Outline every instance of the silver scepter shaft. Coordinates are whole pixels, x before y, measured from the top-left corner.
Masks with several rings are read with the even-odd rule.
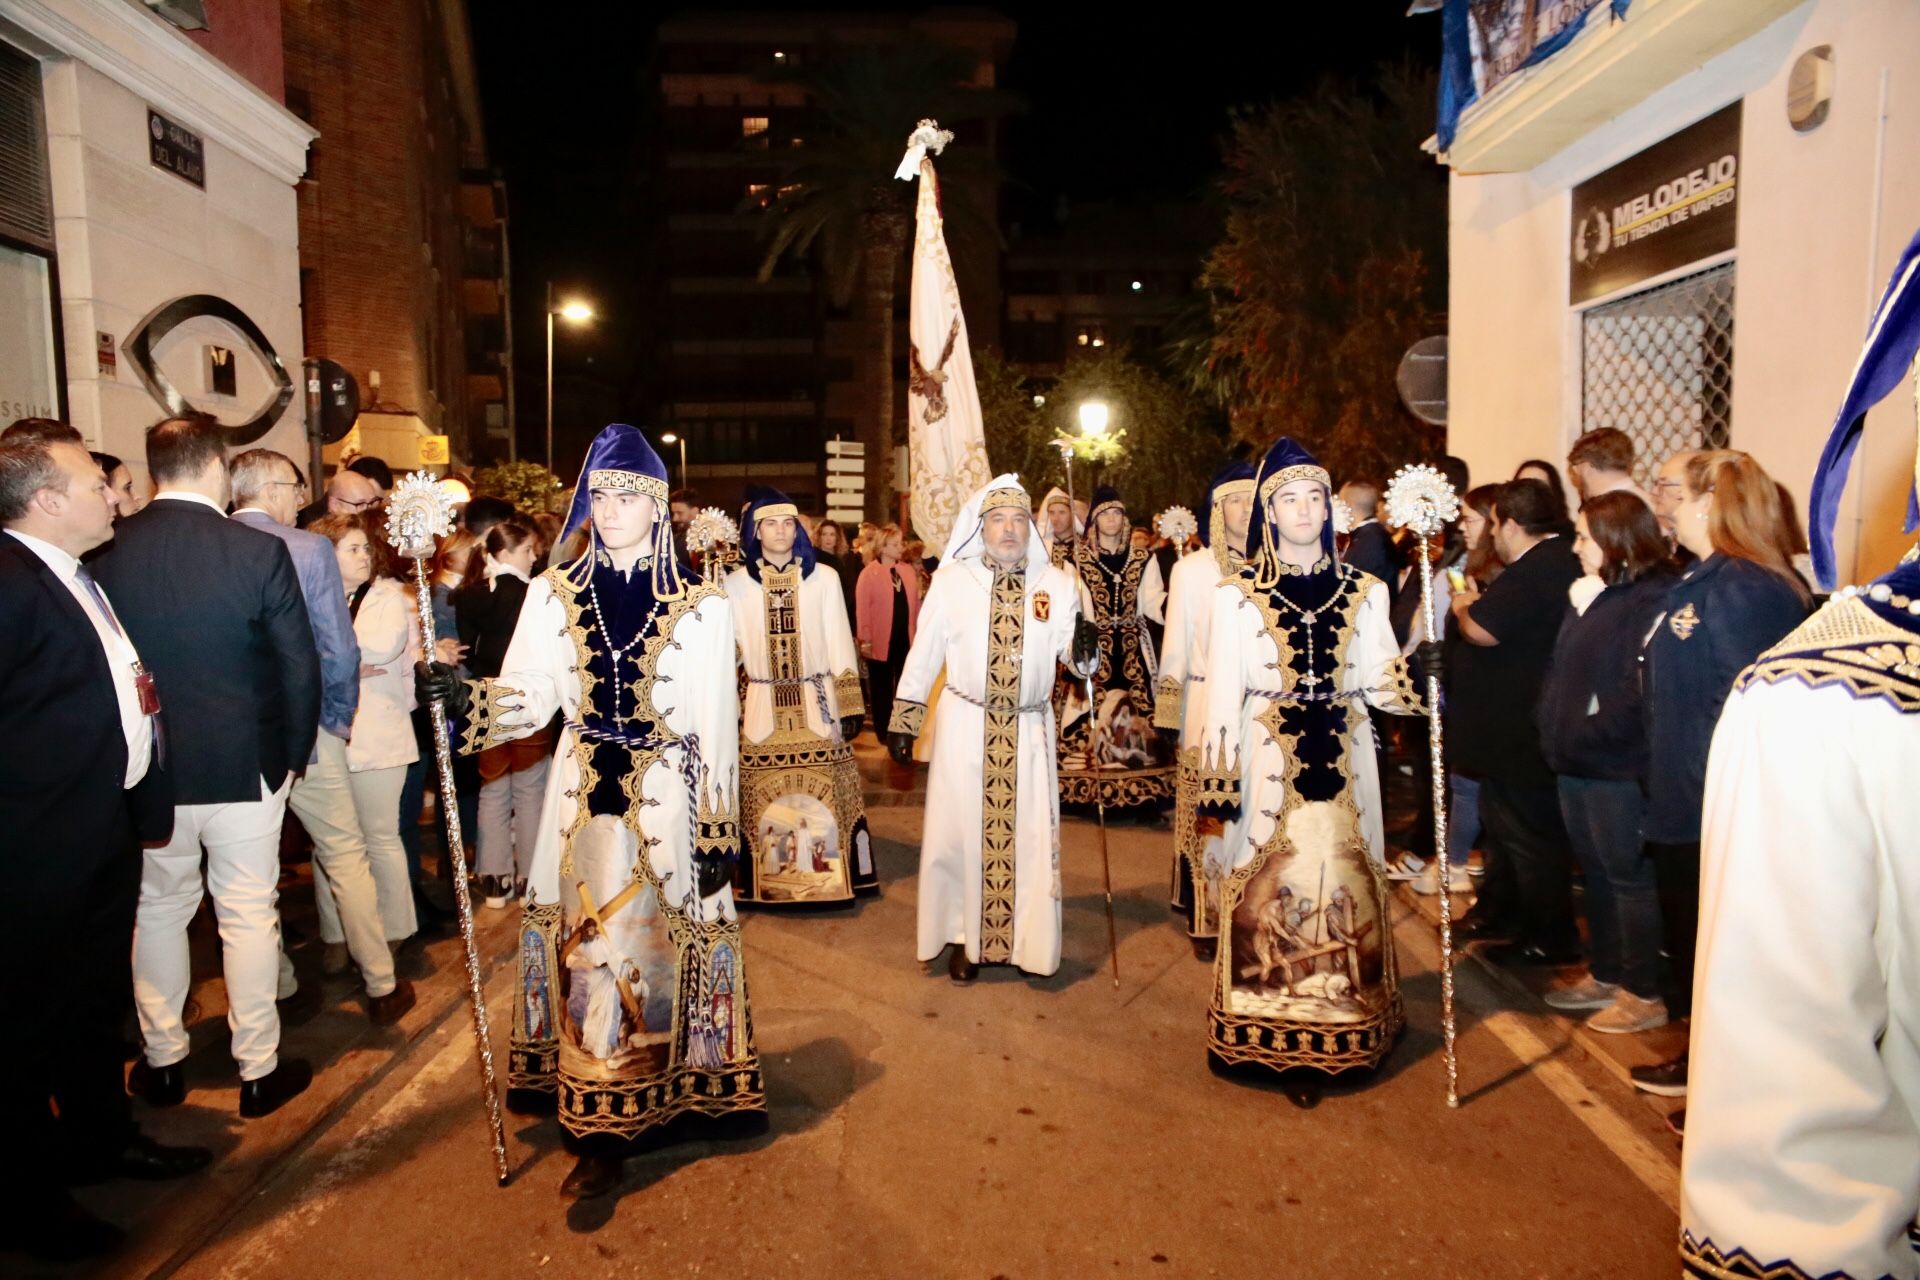
[[[468,984],[470,1010],[482,1079],[497,1181],[503,1187],[509,1178],[502,1110],[494,1066],[488,1013],[485,1003],[459,815],[448,724],[444,707],[436,700],[429,705],[440,784],[440,807],[445,822]],[[431,662],[437,642],[425,559],[412,559],[426,655]]]
[[[1442,1019],[1448,1107],[1457,1108],[1459,1104],[1451,924],[1450,865],[1448,858],[1447,777],[1445,773],[1439,679],[1430,675],[1427,681],[1432,799],[1440,915]],[[1428,538],[1423,536],[1419,548],[1423,613],[1428,641],[1438,639]]]

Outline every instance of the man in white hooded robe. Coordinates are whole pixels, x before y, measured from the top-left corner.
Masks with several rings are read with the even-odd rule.
[[[949,975],[957,982],[970,981],[980,964],[1011,964],[1036,977],[1055,974],[1061,957],[1061,902],[1054,718],[1050,698],[1058,666],[1066,662],[1083,678],[1097,659],[1097,636],[1081,618],[1074,577],[1049,562],[1047,549],[1030,517],[1030,500],[1016,475],[998,475],[959,512],[942,562],[922,603],[918,632],[899,680],[889,743],[896,762],[906,764],[925,716],[925,703],[943,666],[947,676],[934,741],[919,874],[918,957],[926,963],[950,946]]]

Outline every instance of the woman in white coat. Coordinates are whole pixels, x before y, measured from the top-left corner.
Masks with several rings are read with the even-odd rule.
[[[406,588],[393,578],[375,575],[374,549],[368,528],[358,516],[328,515],[309,527],[332,541],[361,653],[360,699],[346,750],[350,789],[377,890],[383,928],[390,944],[411,937],[417,928],[411,879],[399,831],[400,797],[408,766],[419,758],[411,718],[414,702],[412,667],[420,657],[421,637],[416,613]],[[331,945],[345,940],[322,872],[316,864],[315,878],[322,939]]]

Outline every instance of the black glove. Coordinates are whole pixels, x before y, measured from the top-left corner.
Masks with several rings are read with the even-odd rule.
[[[417,699],[424,704],[440,702],[449,716],[463,716],[470,708],[471,699],[467,684],[459,676],[456,668],[445,663],[423,661],[415,664],[415,682]]]
[[[888,749],[891,760],[902,766],[911,766],[913,762],[913,751],[915,743],[915,735],[906,732],[896,731],[891,733],[888,738]]]
[[[841,718],[840,724],[843,740],[850,742],[857,736],[864,722],[864,717],[859,715],[854,715]]]
[[[732,882],[735,858],[728,854],[709,855],[696,853],[694,860],[698,892],[703,898],[711,896]]]
[[[1094,624],[1083,616],[1076,620],[1071,652],[1074,665],[1083,667],[1090,663],[1098,654],[1098,631]]]
[[[1423,680],[1429,679],[1440,680],[1445,677],[1445,664],[1444,647],[1441,642],[1430,640],[1417,645],[1413,655],[1415,667],[1420,673]]]

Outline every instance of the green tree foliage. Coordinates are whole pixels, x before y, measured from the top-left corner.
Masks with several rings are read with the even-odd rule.
[[[1115,349],[1102,349],[1072,356],[1056,382],[1043,386],[1031,384],[994,352],[976,352],[975,374],[980,393],[989,461],[996,472],[1017,472],[1036,501],[1053,485],[1065,486],[1065,467],[1055,439],[1079,437],[1078,406],[1095,399],[1110,407],[1109,435],[1118,438],[1111,460],[1095,461],[1082,449],[1074,460],[1075,495],[1087,499],[1096,483],[1111,483],[1121,492],[1134,522],[1142,525],[1170,504],[1196,507],[1213,472],[1223,463],[1226,443],[1189,392],[1161,374]]]
[[[1337,478],[1365,474],[1385,479],[1397,465],[1431,456],[1444,446],[1444,433],[1415,419],[1399,401],[1394,377],[1400,357],[1415,340],[1445,328],[1446,173],[1420,147],[1432,126],[1433,74],[1426,70],[1390,65],[1366,85],[1328,80],[1306,96],[1233,115],[1217,190],[1225,205],[1225,233],[1205,261],[1200,282],[1210,301],[1208,323],[1188,326],[1173,352],[1189,384],[1228,409],[1237,435],[1261,446],[1289,434],[1316,453]]]
[[[479,469],[473,477],[476,494],[502,498],[512,503],[519,512],[531,515],[547,511],[549,499],[563,490],[562,484],[545,466],[529,460],[520,460]]]

